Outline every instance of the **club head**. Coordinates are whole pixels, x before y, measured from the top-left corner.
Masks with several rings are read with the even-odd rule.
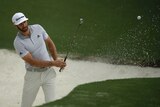
[[[84,23],[83,22],[83,18],[80,18],[80,24]]]

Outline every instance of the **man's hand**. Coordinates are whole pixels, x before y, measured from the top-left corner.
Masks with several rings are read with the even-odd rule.
[[[67,65],[66,64],[63,60],[64,59],[58,59],[53,61],[54,66],[58,67],[63,68]]]

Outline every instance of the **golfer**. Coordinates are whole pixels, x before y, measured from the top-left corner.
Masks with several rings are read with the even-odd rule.
[[[16,51],[19,55],[24,61],[25,63],[26,73],[24,79],[24,84],[22,98],[21,107],[31,107],[35,99],[39,89],[42,85],[43,93],[44,91],[45,101],[48,102],[53,101],[55,96],[54,91],[55,86],[54,85],[56,74],[52,66],[63,68],[66,66],[66,63],[61,60],[57,58],[57,53],[55,45],[47,33],[43,28],[41,25],[37,24],[32,25],[28,25],[28,19],[23,13],[19,12],[13,15],[12,20],[13,24],[15,25],[18,30],[18,32],[15,38],[14,43],[14,47]],[[49,50],[50,54],[48,53],[47,49]]]

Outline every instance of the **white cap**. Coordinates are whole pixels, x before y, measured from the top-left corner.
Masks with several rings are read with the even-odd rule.
[[[18,25],[23,22],[28,20],[28,18],[26,18],[24,14],[20,12],[16,13],[15,13],[12,18],[12,21],[14,25]]]

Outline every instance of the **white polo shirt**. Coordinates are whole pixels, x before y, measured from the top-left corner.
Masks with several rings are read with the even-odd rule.
[[[16,37],[14,41],[14,47],[17,53],[22,57],[23,57],[28,54],[26,53],[31,53],[31,54],[33,58],[43,60],[50,61],[51,59],[47,50],[46,45],[44,40],[48,38],[48,34],[46,32],[43,28],[43,27],[37,24],[34,25],[29,25],[29,29],[31,33],[30,37],[26,37],[22,35],[22,34],[18,32]],[[27,68],[31,68],[33,67],[29,64],[25,62],[26,63],[25,67]]]

